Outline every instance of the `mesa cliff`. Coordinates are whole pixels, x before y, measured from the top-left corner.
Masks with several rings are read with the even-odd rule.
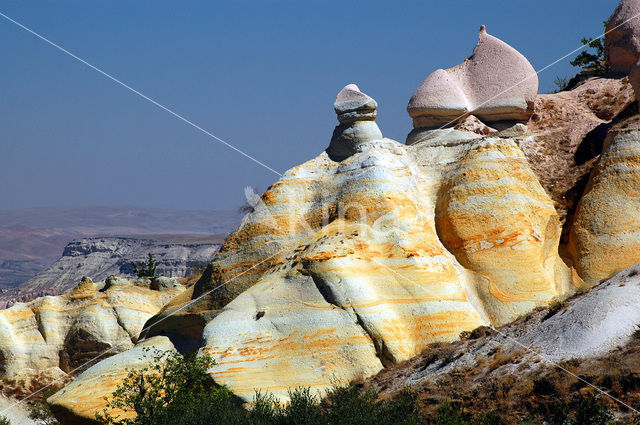
[[[215,236],[147,236],[145,237],[100,237],[76,239],[66,245],[61,257],[31,279],[17,287],[3,292],[0,296],[0,306],[8,307],[17,302],[26,302],[45,295],[60,295],[74,288],[83,276],[89,276],[98,282],[112,275],[133,275],[132,263],[146,260],[147,254],[152,254],[158,262],[158,274],[168,277],[184,277],[192,271],[194,266],[203,267],[214,257],[222,242],[222,238]]]

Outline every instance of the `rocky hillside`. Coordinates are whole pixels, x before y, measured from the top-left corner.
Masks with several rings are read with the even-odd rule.
[[[560,382],[543,374],[573,358],[581,358],[594,367],[620,345],[626,353],[635,350],[634,333],[640,320],[638,280],[640,257],[640,118],[638,110],[640,63],[626,73],[588,78],[568,92],[538,96],[537,77],[526,57],[482,27],[473,55],[454,68],[435,70],[419,85],[406,108],[414,123],[403,143],[385,138],[376,123],[379,103],[351,83],[338,92],[334,106],[338,122],[324,153],[288,171],[264,193],[236,230],[226,240],[196,284],[185,289],[155,282],[141,288],[134,282],[107,281],[103,292],[87,281],[64,296],[44,298],[3,311],[5,370],[69,370],[71,365],[83,366],[86,356],[123,341],[129,349],[92,365],[49,399],[58,418],[65,424],[91,424],[128,371],[148,365],[147,350],[198,350],[217,361],[208,371],[215,383],[227,385],[238,397],[250,402],[257,388],[286,401],[289,387],[309,387],[313,391],[375,376],[368,384],[392,393],[405,384],[429,392],[434,385],[446,388],[467,403],[484,400],[477,386],[492,381],[497,389],[485,391],[495,400],[517,398],[519,394],[550,391]],[[69,248],[68,265],[61,263],[71,277],[74,255],[96,258],[96,270],[113,260],[97,243],[87,249]],[[611,62],[635,53],[640,25],[629,27],[635,44],[624,49],[625,34],[608,52]],[[563,364],[566,383],[588,371]],[[637,0],[624,0],[613,16],[624,15]],[[160,288],[179,291],[160,300],[154,294]],[[129,315],[136,317],[135,326],[122,323]],[[148,304],[144,316],[130,312]],[[629,387],[611,388],[623,397]]]
[[[171,299],[183,291],[184,287],[174,279],[166,278],[128,280],[114,275],[100,282],[94,282],[87,278],[77,282],[72,291],[60,296],[44,296],[28,303],[18,303],[7,309],[0,311],[0,369],[2,373],[1,387],[4,394],[25,394],[50,382],[64,383],[68,373],[78,373],[99,359],[133,348],[146,321]]]
[[[640,355],[640,337],[637,331],[640,320],[640,264],[620,273],[587,293],[578,295],[548,308],[542,308],[506,326],[496,329],[484,327],[463,335],[460,342],[433,345],[411,360],[385,370],[362,383],[365,387],[375,388],[384,396],[395,394],[407,386],[418,392],[421,403],[427,410],[435,410],[441,401],[457,401],[470,411],[497,411],[506,423],[518,423],[533,413],[548,414],[548,410],[562,397],[567,400],[578,399],[581,395],[593,393],[594,388],[586,383],[594,384],[630,406],[637,406],[640,399],[640,382],[638,372],[638,359]],[[616,412],[621,423],[634,423],[634,413],[604,396],[600,398]]]
[[[73,288],[83,276],[89,276],[97,281],[103,280],[110,275],[133,275],[133,269],[131,263],[145,261],[150,252],[159,263],[157,270],[158,274],[168,277],[182,277],[192,272],[194,267],[204,267],[210,262],[222,244],[223,239],[218,236],[156,236],[154,237],[112,237],[86,238],[73,241],[65,247],[62,257],[24,284],[0,294],[0,302],[9,305],[18,301],[28,301],[42,295],[59,295]]]

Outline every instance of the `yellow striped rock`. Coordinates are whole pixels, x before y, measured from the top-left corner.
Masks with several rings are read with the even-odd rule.
[[[140,342],[133,348],[115,355],[104,360],[82,373],[75,380],[47,400],[52,406],[52,411],[60,422],[64,425],[97,425],[95,418],[96,413],[102,414],[106,410],[111,416],[123,419],[135,417],[135,413],[111,408],[107,409],[107,403],[104,397],[110,396],[126,378],[131,370],[142,369],[152,364],[154,356],[176,350],[168,338],[158,336]]]
[[[606,139],[603,152],[591,176],[584,194],[577,208],[570,235],[570,250],[580,274],[589,284],[596,284],[635,264],[640,262],[640,126],[637,116],[611,130]]]
[[[8,309],[0,311],[0,368],[3,372],[3,377],[9,384],[26,388],[61,377],[79,367],[89,360],[107,350],[106,357],[133,347],[145,322],[172,298],[182,291],[178,288],[160,292],[134,284],[123,279],[118,284],[102,292],[90,281],[84,281],[69,293],[59,296],[46,296],[27,303],[17,303]]]
[[[196,348],[217,360],[209,372],[217,383],[228,385],[237,395],[250,402],[256,390],[267,391],[284,400],[289,388],[308,387],[318,390],[374,374],[387,365],[410,359],[433,342],[457,340],[460,333],[484,325],[500,325],[555,298],[570,295],[581,282],[557,255],[561,230],[553,204],[531,170],[523,153],[511,138],[484,137],[470,131],[414,129],[405,146],[389,139],[363,140],[353,146],[349,156],[336,162],[327,152],[288,171],[269,188],[224,245],[197,285],[176,297],[148,322],[153,325],[141,338],[168,337],[178,349]],[[73,413],[72,396],[60,393],[51,400]],[[82,376],[71,385],[97,387]],[[90,397],[97,398],[110,395],[98,387]],[[114,362],[111,366],[95,365],[103,371],[122,366]],[[98,376],[91,368],[84,375]]]
[[[195,290],[172,301],[156,319],[161,321],[149,335],[186,335],[206,341],[202,351],[213,356],[217,363],[210,371],[217,382],[227,384],[240,396],[249,400],[257,388],[285,397],[288,388],[299,386],[321,388],[374,373],[386,365],[411,358],[432,342],[455,340],[461,332],[485,324],[499,325],[576,289],[570,271],[557,254],[560,228],[553,205],[529,167],[523,153],[511,139],[485,138],[469,132],[445,130],[413,134],[411,147],[386,139],[370,144],[342,162],[333,162],[326,153],[289,171],[263,195],[262,201],[229,239]],[[197,301],[175,315],[171,314],[192,300]],[[184,323],[193,324],[185,332]]]

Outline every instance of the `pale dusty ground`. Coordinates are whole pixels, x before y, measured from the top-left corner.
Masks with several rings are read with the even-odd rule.
[[[29,418],[28,412],[24,405],[16,405],[9,408],[16,401],[13,399],[2,396],[0,396],[0,412],[8,408],[7,412],[0,413],[0,416],[4,416],[11,421],[11,425],[36,425],[36,422]]]

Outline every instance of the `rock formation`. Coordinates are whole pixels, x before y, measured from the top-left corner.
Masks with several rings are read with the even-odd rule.
[[[570,236],[570,250],[579,272],[589,283],[597,283],[608,278],[638,262],[640,249],[640,126],[638,115],[613,128],[607,137],[602,155],[590,177],[586,190],[577,208]]]
[[[357,85],[349,84],[338,93],[334,106],[340,124],[335,129],[327,153],[332,159],[340,161],[354,154],[363,143],[383,139],[382,134],[375,121],[377,114],[377,102],[367,95],[361,92]]]
[[[639,186],[636,175],[640,127],[629,80],[591,79],[570,92],[539,96],[535,101],[535,113],[527,123],[485,124],[494,120],[523,120],[533,104],[523,93],[484,114],[468,114],[453,127],[435,130],[425,127],[434,115],[416,115],[406,146],[383,137],[375,123],[377,103],[351,84],[338,93],[334,107],[340,122],[325,153],[284,173],[254,204],[254,209],[228,238],[199,281],[170,301],[147,323],[134,348],[95,365],[50,399],[57,415],[70,423],[89,423],[124,376],[123,369],[147,366],[143,348],[152,346],[162,350],[199,350],[217,360],[209,372],[215,382],[228,385],[238,396],[250,402],[257,388],[286,400],[289,387],[310,387],[313,391],[367,376],[416,356],[432,343],[453,341],[480,326],[499,326],[593,285],[640,260]],[[491,51],[511,52],[508,58],[520,58],[505,44],[483,33],[471,63],[484,64]],[[602,300],[614,300],[619,292],[607,290],[570,314],[585,314]],[[594,314],[598,329],[605,329],[615,315]],[[553,318],[539,328],[559,332],[564,326]],[[545,336],[541,330],[527,341],[544,346]],[[570,217],[564,222],[569,246],[561,245],[563,215]],[[569,341],[567,352],[575,352],[573,342],[559,337],[558,347]],[[579,182],[591,174],[584,196]],[[155,281],[153,288],[171,288],[169,282]],[[121,281],[111,280],[108,291],[119,289]],[[591,330],[577,333],[581,339],[593,337]],[[566,199],[574,191],[577,210]],[[627,337],[629,319],[619,338]],[[639,291],[630,289],[627,293],[636,298]]]
[[[5,307],[16,302],[26,302],[43,295],[59,295],[73,288],[83,275],[92,276],[96,281],[105,279],[108,275],[133,275],[132,262],[146,261],[149,252],[159,263],[157,273],[170,277],[183,277],[190,272],[193,266],[205,266],[215,255],[221,244],[217,237],[207,236],[151,236],[134,238],[130,237],[109,237],[85,238],[73,241],[65,247],[62,257],[36,276],[16,289],[3,293],[0,297],[0,305]]]
[[[501,423],[510,424],[522,423],[522,418],[531,415],[532,404],[537,402],[542,393],[554,389],[559,392],[574,391],[579,398],[579,394],[592,393],[593,389],[585,382],[599,382],[599,387],[626,403],[632,403],[638,393],[632,387],[614,392],[616,387],[634,376],[640,346],[637,335],[637,325],[640,321],[640,264],[624,271],[588,292],[574,297],[549,309],[541,309],[496,331],[485,327],[463,336],[461,340],[450,344],[431,347],[410,361],[386,369],[374,377],[363,382],[364,389],[373,388],[385,399],[407,387],[417,392],[419,397],[426,401],[420,407],[433,411],[440,405],[430,400],[461,400],[467,411],[490,408],[501,411]],[[620,423],[634,423],[635,412],[622,406],[615,418]],[[586,380],[581,382],[558,368],[558,364],[570,367],[570,372]],[[543,385],[550,390],[542,390]]]
[[[98,425],[94,418],[96,413],[102,413],[105,407],[105,400],[95,394],[111,395],[126,378],[130,370],[140,369],[149,365],[154,357],[161,353],[176,350],[167,337],[154,337],[141,342],[131,349],[114,355],[85,371],[79,375],[77,379],[55,394],[48,400],[52,404],[51,408],[57,419],[64,425]],[[111,410],[113,416],[118,415],[120,419],[132,418],[131,412]]]
[[[610,70],[616,73],[627,74],[630,72],[640,57],[640,2],[637,0],[622,0],[616,8],[607,22],[606,27],[605,43],[606,57]]]
[[[527,125],[528,129],[527,133],[516,137],[516,141],[527,157],[532,169],[542,185],[551,197],[562,222],[568,217],[565,233],[566,236],[573,212],[583,192],[590,173],[600,155],[605,137],[612,126],[637,112],[637,107],[633,106],[635,98],[634,92],[627,79],[591,78],[572,90],[551,94],[540,94],[535,101],[534,113]]]
[[[413,120],[414,127],[426,127],[449,126],[471,113],[485,123],[504,121],[514,121],[527,122],[533,111],[533,105],[538,89],[538,76],[528,60],[517,51],[499,39],[488,34],[484,25],[479,32],[479,41],[471,57],[458,66],[445,70],[439,69],[427,77],[412,96],[407,109]]]
[[[459,334],[485,324],[501,325],[530,310],[572,293],[582,282],[557,255],[561,229],[555,209],[514,140],[491,131],[489,137],[478,133],[471,120],[472,130],[452,129],[417,132],[410,147],[385,138],[365,141],[338,162],[325,153],[289,171],[266,191],[254,210],[230,236],[200,281],[165,306],[162,312],[149,321],[149,330],[141,335],[143,342],[160,336],[169,338],[177,349],[198,348],[218,362],[209,370],[215,382],[228,385],[238,396],[251,401],[256,387],[286,399],[288,388],[299,386],[322,390],[332,384],[374,374],[383,367],[409,359],[433,342],[457,340]],[[97,365],[51,399],[59,409],[79,417],[91,417],[93,412],[77,406],[79,389],[94,382],[99,373],[117,376],[123,366],[139,364],[138,357],[121,354],[117,360]],[[350,85],[337,98],[336,109],[339,115],[358,111],[372,122],[372,101]],[[111,381],[91,398],[97,400],[115,385]],[[521,125],[508,130],[505,134],[527,133]]]
[[[28,389],[53,379],[59,378],[79,367],[83,367],[85,362],[107,350],[105,357],[133,348],[146,321],[171,299],[184,290],[180,285],[168,289],[150,290],[148,280],[128,280],[114,277],[108,278],[108,289],[104,282],[98,284],[85,277],[71,292],[60,296],[48,296],[26,303],[17,303],[8,309],[0,311],[0,366],[4,387],[14,386]]]

